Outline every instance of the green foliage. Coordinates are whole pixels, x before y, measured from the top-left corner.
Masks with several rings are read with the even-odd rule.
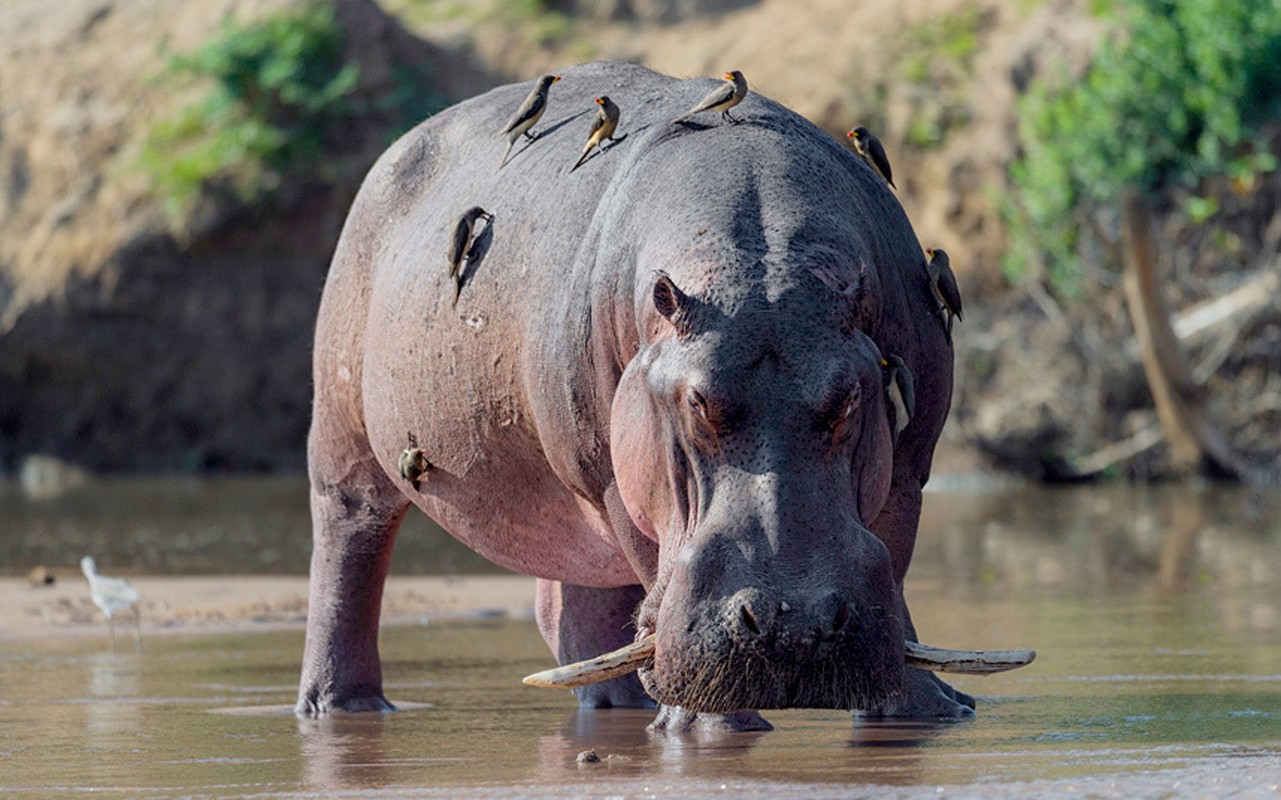
[[[905,140],[914,146],[926,149],[939,146],[950,132],[965,123],[969,117],[969,90],[976,56],[979,51],[985,18],[983,10],[973,6],[963,6],[957,10],[908,29],[896,50],[900,59],[896,67],[898,74],[911,88],[913,113],[905,133]]]
[[[1252,137],[1260,125],[1281,115],[1281,4],[1274,0],[1117,0],[1096,5],[1096,11],[1114,24],[1114,34],[1102,44],[1079,84],[1036,82],[1019,107],[1019,130],[1025,152],[1010,171],[1018,196],[1005,208],[1011,231],[1011,261],[1043,260],[1053,285],[1069,289],[1078,281],[1081,219],[1091,208],[1114,206],[1126,186],[1148,193],[1173,185],[1193,186],[1209,176],[1243,177],[1277,168],[1276,157],[1258,147]],[[1190,205],[1193,215],[1213,213],[1208,205]]]
[[[266,201],[286,177],[304,175],[310,179],[331,180],[335,177],[332,161],[321,156],[335,144],[326,140],[357,115],[372,113],[393,119],[394,135],[444,106],[441,98],[426,88],[430,78],[420,69],[400,67],[394,71],[392,87],[377,98],[358,103],[354,95],[360,67],[343,59],[343,35],[329,5],[311,2],[246,25],[226,17],[217,36],[193,53],[172,56],[162,79],[209,85],[202,98],[154,124],[141,154],[140,165],[151,176],[153,187],[175,218],[187,214],[202,190],[214,185],[229,189],[242,202]]]

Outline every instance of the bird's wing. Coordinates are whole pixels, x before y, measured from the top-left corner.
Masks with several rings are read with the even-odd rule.
[[[118,578],[100,578],[99,593],[111,605],[131,605],[139,599],[137,591],[128,581]]]
[[[449,249],[450,273],[451,278],[456,277],[470,238],[471,227],[465,218],[461,218],[455,225]]]
[[[695,113],[712,109],[733,99],[736,89],[735,84],[729,82],[725,82],[704,98],[697,106],[692,109],[690,113]]]
[[[961,317],[961,298],[959,290],[954,274],[949,266],[941,269],[938,283],[940,292],[949,308],[957,317]]]
[[[878,139],[872,139],[868,144],[869,153],[878,168],[883,174],[887,183],[893,184],[892,171],[887,154],[883,146]]]
[[[909,418],[914,417],[915,412],[914,382],[910,370],[903,366],[896,377],[898,381],[900,389]]]
[[[546,101],[545,95],[535,90],[525,100],[501,131],[504,135],[510,133],[520,125],[528,120],[541,111]]]
[[[605,124],[608,119],[603,109],[597,115],[593,121],[592,126],[589,132],[588,141],[590,146],[590,144],[597,134]]]

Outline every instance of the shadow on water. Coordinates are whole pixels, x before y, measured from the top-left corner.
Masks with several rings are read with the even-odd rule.
[[[1030,488],[928,493],[917,557],[906,588],[921,637],[938,646],[1036,647],[1040,658],[1025,670],[987,678],[957,677],[957,687],[978,696],[979,717],[959,724],[854,721],[843,711],[803,710],[765,712],[778,729],[768,734],[680,736],[647,733],[652,712],[618,710],[579,712],[569,694],[524,688],[519,677],[550,665],[550,658],[531,621],[492,620],[385,629],[380,639],[387,693],[404,710],[388,715],[339,715],[300,721],[291,714],[302,644],[302,632],[159,637],[110,653],[101,639],[14,641],[0,652],[0,795],[38,796],[93,789],[128,795],[163,794],[307,796],[361,792],[376,796],[633,795],[850,796],[856,787],[879,798],[918,795],[944,785],[981,786],[983,796],[1022,797],[1030,785],[1051,796],[1069,796],[1067,785],[1116,796],[1153,795],[1165,775],[1195,795],[1276,784],[1281,746],[1281,501],[1240,490],[1121,488],[1051,491]],[[80,499],[42,514],[4,504],[0,516],[30,544],[34,530],[79,530],[67,547],[74,557],[96,542],[143,571],[158,563],[205,565],[236,556],[226,570],[261,563],[262,548],[277,548],[304,569],[309,536],[301,481],[151,485],[151,500],[142,487],[90,484],[102,506],[96,515]],[[397,556],[401,570],[428,571],[433,559],[464,564],[444,534],[423,528],[402,537]],[[8,541],[8,556],[49,560],[46,550]],[[188,537],[177,555],[151,556],[175,530]],[[274,534],[258,528],[257,513],[276,514]],[[578,763],[585,750],[595,750],[600,762]],[[205,540],[227,534],[233,545]]]

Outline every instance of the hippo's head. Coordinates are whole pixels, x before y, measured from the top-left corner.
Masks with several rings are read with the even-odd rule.
[[[858,304],[816,278],[791,285],[781,296],[735,302],[731,311],[712,290],[683,289],[663,272],[650,275],[653,290],[639,294],[636,312],[647,335],[622,376],[611,411],[611,448],[617,484],[628,513],[641,531],[660,543],[657,576],[637,619],[640,634],[657,634],[653,666],[640,675],[648,692],[662,703],[712,713],[779,707],[867,708],[897,690],[902,679],[904,636],[887,548],[866,527],[886,501],[893,458],[877,346],[848,320]]]

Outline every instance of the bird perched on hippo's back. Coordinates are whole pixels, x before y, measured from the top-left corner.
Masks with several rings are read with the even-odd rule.
[[[462,288],[462,269],[464,260],[471,256],[471,245],[475,237],[475,227],[480,218],[490,222],[493,216],[476,205],[465,212],[456,223],[451,237],[449,249],[450,275],[454,289],[451,305],[456,305]]]
[[[935,248],[927,248],[926,253],[929,260],[927,264],[927,272],[934,296],[941,305],[939,310],[945,322],[948,343],[952,342],[953,317],[963,321],[961,298],[958,285],[950,265],[950,258],[944,250]]]
[[[499,166],[500,170],[505,164],[515,143],[522,135],[531,140],[538,138],[530,132],[533,126],[540,120],[546,109],[549,91],[552,84],[560,80],[560,76],[547,74],[539,78],[521,105],[505,125],[499,133],[508,136],[508,144]]]
[[[600,110],[593,123],[587,141],[579,158],[569,172],[573,172],[585,162],[591,150],[606,140],[613,142],[621,141],[626,135],[616,138],[614,136],[621,113],[617,105],[607,96],[596,97],[594,102],[600,106]]]
[[[870,166],[893,188],[897,188],[893,182],[892,171],[888,157],[882,143],[865,126],[860,126],[847,133],[847,137],[851,142],[857,154]]]
[[[710,93],[691,110],[672,122],[679,123],[687,120],[696,114],[708,111],[719,111],[724,119],[732,123],[739,121],[729,113],[730,109],[739,104],[744,98],[748,91],[747,81],[741,71],[735,70],[730,72],[726,72],[723,77],[725,82]]]
[[[897,446],[899,436],[909,423],[915,412],[915,396],[913,380],[910,372],[900,356],[892,354],[884,357],[881,361],[885,388],[893,414],[890,422],[892,440]]]

